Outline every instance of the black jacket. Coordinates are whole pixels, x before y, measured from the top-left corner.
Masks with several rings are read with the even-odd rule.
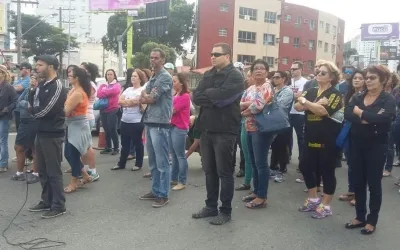
[[[67,95],[67,91],[64,87],[60,80],[56,78],[48,82],[41,82],[38,86],[35,91],[31,91],[32,94],[30,95],[29,100],[30,105],[32,108],[32,114],[38,122],[38,134],[47,137],[63,137],[65,134],[65,117],[64,106],[66,99]]]
[[[244,90],[244,77],[231,63],[223,69],[219,71],[213,68],[205,73],[197,88],[193,92],[193,101],[196,105],[201,107],[198,120],[196,127],[200,132],[208,132],[238,134],[240,131],[241,118],[240,109],[240,100]]]
[[[11,120],[12,118],[12,111],[15,109],[18,98],[18,96],[13,86],[8,83],[5,83],[1,84],[0,82],[0,120],[5,120],[3,119]],[[4,108],[7,108],[7,112],[2,112]]]
[[[391,126],[392,120],[396,112],[396,106],[395,101],[392,95],[383,91],[372,104],[368,106],[364,106],[364,99],[368,91],[362,93],[354,95],[349,104],[346,106],[344,116],[346,120],[352,123],[351,128],[351,140],[357,140],[366,146],[378,143],[386,143]],[[361,118],[353,113],[354,106],[358,106],[363,112]],[[369,124],[363,124],[362,120],[366,121]]]

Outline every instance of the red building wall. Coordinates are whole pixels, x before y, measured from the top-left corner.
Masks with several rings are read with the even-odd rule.
[[[290,70],[291,65],[296,58],[304,63],[304,67],[303,74],[309,74],[313,73],[313,69],[307,69],[307,61],[312,60],[315,65],[316,57],[316,49],[318,45],[317,33],[318,29],[318,11],[314,9],[299,5],[289,3],[285,3],[286,8],[282,11],[282,15],[280,21],[280,34],[279,63],[278,70]],[[300,47],[295,49],[294,45],[294,38],[300,38]],[[314,50],[309,50],[309,40],[315,40],[315,45]],[[311,31],[310,26],[311,20],[315,20],[316,24],[315,29]],[[295,24],[298,16],[301,16],[301,24]],[[288,58],[288,63],[283,65],[282,61],[283,58]],[[289,36],[289,43],[284,43],[284,37]],[[290,21],[285,20],[286,15],[292,16]],[[304,20],[308,20],[307,24]]]
[[[343,57],[344,47],[344,41],[345,25],[345,21],[341,19],[339,19],[338,24],[338,32],[340,29],[340,33],[337,34],[336,57],[336,63],[340,70],[342,68],[344,59]]]
[[[211,66],[211,59],[210,55],[213,45],[222,42],[229,44],[232,48],[233,44],[234,21],[235,5],[235,0],[198,0],[198,13],[197,36],[197,68],[202,68]],[[220,11],[221,4],[228,4],[228,12]],[[227,29],[227,36],[219,36],[219,29]]]

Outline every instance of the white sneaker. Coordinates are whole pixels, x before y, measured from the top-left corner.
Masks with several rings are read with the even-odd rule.
[[[296,183],[304,183],[304,180],[303,180],[299,178],[297,178],[296,181]]]
[[[12,162],[17,162],[17,157],[13,157],[12,160]]]

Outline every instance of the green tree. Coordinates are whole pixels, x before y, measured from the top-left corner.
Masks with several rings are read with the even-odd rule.
[[[184,0],[175,0],[171,3],[168,31],[168,33],[158,38],[149,38],[146,33],[147,27],[145,22],[134,26],[133,47],[133,52],[140,52],[142,45],[148,41],[152,41],[164,44],[175,49],[176,51],[180,51],[183,49],[182,45],[192,37],[194,32],[193,24],[194,8],[194,4],[189,4]],[[106,49],[117,53],[118,49],[117,36],[122,34],[127,26],[127,13],[117,13],[109,18],[107,26],[107,34],[103,37],[102,42]],[[145,13],[143,9],[139,13],[138,19],[145,18]],[[123,51],[126,52],[126,37],[124,37],[123,44]]]
[[[41,22],[42,18],[38,16],[22,14],[21,18],[22,30],[23,38],[22,36],[23,43],[22,47],[24,56],[29,57],[35,55],[46,54],[55,55],[68,50],[68,35],[64,33],[62,29],[55,27],[44,21]],[[17,19],[16,15],[12,12],[9,26],[9,30],[16,35],[17,31]],[[77,48],[78,44],[75,37],[71,37],[71,48]],[[37,24],[33,29],[32,27],[36,24]]]
[[[134,68],[150,68],[150,58],[149,58],[151,51],[155,48],[161,48],[166,54],[166,62],[175,62],[177,57],[176,53],[174,49],[167,46],[166,45],[153,42],[148,42],[144,44],[143,44],[140,52],[136,52],[133,56],[132,60],[132,64]]]
[[[346,63],[348,63],[351,56],[354,55],[358,55],[358,51],[354,48],[348,48],[344,50],[343,55],[344,58]]]

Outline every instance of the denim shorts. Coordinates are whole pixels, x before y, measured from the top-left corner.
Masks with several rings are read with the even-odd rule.
[[[21,120],[17,133],[15,144],[21,146],[22,146],[26,149],[31,148],[35,145],[34,144],[37,132],[37,122],[35,121],[30,121],[26,122],[22,120]]]

